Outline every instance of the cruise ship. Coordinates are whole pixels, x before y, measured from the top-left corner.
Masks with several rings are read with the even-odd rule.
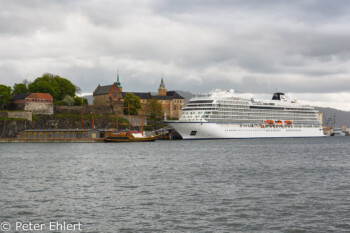
[[[260,138],[292,138],[315,137],[325,137],[318,117],[318,111],[308,105],[300,104],[296,99],[288,99],[284,93],[278,92],[273,94],[272,100],[257,100],[253,98],[246,97],[239,93],[235,93],[234,90],[223,91],[217,89],[208,94],[198,95],[190,100],[184,107],[182,114],[179,120],[173,121],[169,120],[165,122],[173,128],[185,139],[237,139]]]

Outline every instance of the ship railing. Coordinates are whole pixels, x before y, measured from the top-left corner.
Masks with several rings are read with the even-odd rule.
[[[204,93],[206,94],[196,94],[196,96],[192,97],[191,100],[199,100],[208,99],[212,97],[212,95],[208,93]]]

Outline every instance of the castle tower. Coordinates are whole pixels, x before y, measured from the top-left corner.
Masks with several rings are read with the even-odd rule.
[[[158,91],[158,95],[161,96],[166,96],[167,94],[167,88],[166,90],[165,85],[162,77],[161,81]]]
[[[116,84],[117,86],[120,90],[122,93],[122,88],[121,84],[119,80],[119,69],[117,75],[117,80]]]

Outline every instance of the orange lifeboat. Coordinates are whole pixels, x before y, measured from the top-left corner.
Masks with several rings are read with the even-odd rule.
[[[282,121],[276,121],[276,124],[282,124]]]
[[[288,120],[283,122],[286,124],[290,124],[288,125],[292,124],[292,121]]]
[[[268,124],[274,124],[274,121],[272,120],[267,120],[263,123]]]

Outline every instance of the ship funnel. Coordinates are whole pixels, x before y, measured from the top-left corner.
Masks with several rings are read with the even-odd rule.
[[[275,92],[272,98],[272,100],[286,100],[285,94],[280,92],[277,92],[276,94]]]

